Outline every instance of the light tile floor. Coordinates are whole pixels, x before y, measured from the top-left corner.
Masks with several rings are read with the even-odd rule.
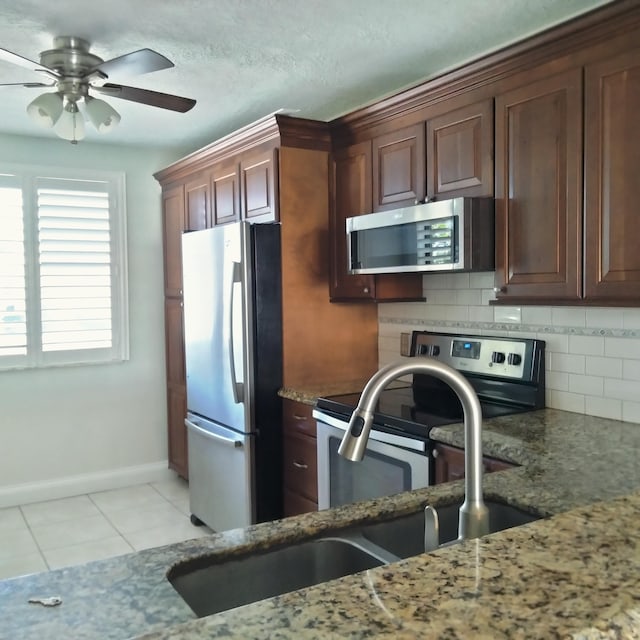
[[[206,527],[195,527],[189,520],[188,484],[177,476],[171,480],[38,503],[0,509],[0,579],[4,579],[97,560],[207,535],[212,531]]]

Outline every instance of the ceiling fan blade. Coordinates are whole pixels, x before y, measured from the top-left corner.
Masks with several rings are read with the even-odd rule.
[[[104,85],[91,87],[99,92],[110,96],[161,108],[184,113],[188,111],[196,104],[195,100],[169,94],[138,88],[109,83],[105,83]]]
[[[103,62],[88,71],[85,75],[90,75],[96,71],[107,77],[113,74],[118,74],[139,75],[173,67],[175,65],[164,56],[150,49],[145,48]]]
[[[0,86],[21,86],[27,88],[33,88],[50,87],[55,86],[55,83],[48,84],[37,82],[25,82],[23,83],[0,83]]]
[[[46,67],[39,63],[19,55],[13,52],[0,48],[0,60],[20,66],[38,72],[44,72],[56,78],[61,76],[53,70]]]

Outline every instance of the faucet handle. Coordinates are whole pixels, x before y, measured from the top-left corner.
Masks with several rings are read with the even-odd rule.
[[[439,548],[439,519],[436,509],[430,505],[427,505],[424,510],[425,517],[424,540],[424,547],[425,553],[435,550]]]

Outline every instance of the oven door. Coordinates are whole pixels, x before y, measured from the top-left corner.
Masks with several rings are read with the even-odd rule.
[[[381,497],[428,486],[430,475],[430,454],[426,442],[419,440],[372,430],[369,439],[364,459],[359,462],[352,462],[340,456],[338,450],[348,423],[315,409],[313,414],[317,421],[318,508],[323,509],[335,507],[359,501]]]

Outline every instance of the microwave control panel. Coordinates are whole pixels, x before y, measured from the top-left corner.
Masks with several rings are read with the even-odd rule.
[[[430,357],[441,361],[462,372],[494,376],[525,381],[530,378],[533,359],[536,352],[536,340],[529,339],[505,338],[455,335],[424,332],[414,332],[412,348],[412,356]]]

